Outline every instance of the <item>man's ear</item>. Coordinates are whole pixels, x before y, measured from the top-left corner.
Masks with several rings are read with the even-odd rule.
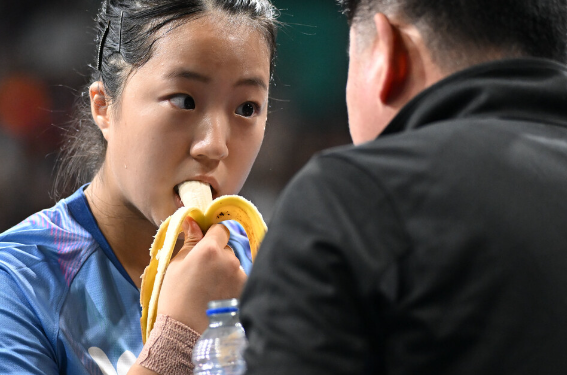
[[[383,13],[377,13],[374,17],[374,21],[376,29],[376,43],[375,47],[377,52],[381,55],[380,63],[383,64],[381,71],[379,98],[383,103],[387,103],[396,99],[399,93],[403,91],[403,87],[408,75],[408,63],[409,57],[402,38],[397,29]]]
[[[105,139],[108,141],[108,136],[110,124],[110,112],[109,101],[105,94],[103,82],[98,81],[92,83],[89,88],[89,92],[92,116],[95,122],[101,131]]]

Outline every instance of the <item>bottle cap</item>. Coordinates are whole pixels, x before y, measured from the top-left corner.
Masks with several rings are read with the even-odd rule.
[[[218,314],[238,312],[238,300],[233,298],[233,299],[220,300],[210,301],[208,304],[208,308],[206,312],[207,316]]]

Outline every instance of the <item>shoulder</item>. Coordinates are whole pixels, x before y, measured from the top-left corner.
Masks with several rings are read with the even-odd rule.
[[[51,208],[43,210],[34,214],[15,226],[0,234],[0,256],[5,256],[11,253],[20,259],[26,254],[32,253],[40,258],[35,258],[36,261],[46,260],[50,260],[52,256],[59,256],[69,252],[74,247],[73,244],[83,243],[89,240],[90,236],[88,232],[76,221],[70,213],[67,204],[64,199]]]
[[[69,211],[66,200],[62,200],[52,207],[35,213],[17,225],[0,234],[0,268],[9,274],[17,283],[35,285],[40,289],[56,285],[64,286],[69,284],[73,276],[96,246],[91,236],[82,226],[78,224]]]
[[[353,154],[359,152],[359,147],[342,147],[321,153],[313,157],[288,184],[277,201],[262,250],[257,258],[266,257],[273,251],[274,262],[279,262],[284,257],[289,258],[296,257],[293,261],[304,263],[305,257],[320,260],[334,253],[337,259],[343,259],[342,264],[345,256],[355,262],[369,257],[369,250],[375,247],[383,248],[384,252],[376,255],[381,256],[379,268],[383,267],[393,259],[400,255],[409,247],[403,222],[398,211],[397,204],[388,188],[378,176]],[[285,248],[285,256],[280,253]]]

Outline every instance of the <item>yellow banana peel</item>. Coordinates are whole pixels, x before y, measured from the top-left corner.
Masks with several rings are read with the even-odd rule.
[[[249,239],[252,258],[254,260],[261,242],[267,230],[267,227],[260,213],[254,205],[243,197],[236,195],[228,195],[212,200],[210,185],[195,181],[189,181],[180,185],[179,194],[185,206],[180,208],[160,225],[150,250],[151,259],[142,276],[140,299],[142,309],[141,326],[143,343],[148,339],[156,318],[159,295],[163,280],[179,235],[182,231],[182,223],[187,216],[191,216],[198,224],[204,234],[213,224],[228,220],[234,220],[239,222],[243,227]]]

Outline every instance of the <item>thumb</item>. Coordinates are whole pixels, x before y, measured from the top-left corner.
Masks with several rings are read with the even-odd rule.
[[[184,233],[185,238],[183,247],[190,250],[203,238],[203,234],[199,226],[194,219],[188,216],[183,220],[182,226]]]

